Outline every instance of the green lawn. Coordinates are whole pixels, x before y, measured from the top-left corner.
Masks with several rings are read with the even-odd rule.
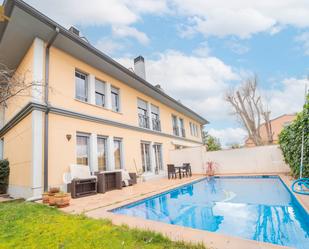
[[[36,248],[40,249],[55,248],[92,248],[105,248],[109,249],[126,248],[136,249],[140,248],[155,249],[159,248],[200,249],[204,246],[195,246],[187,244],[172,242],[166,238],[159,234],[129,228],[125,226],[114,226],[108,221],[91,219],[81,215],[71,215],[65,214],[54,208],[33,203],[12,201],[14,202],[0,203],[0,248],[15,248],[13,249],[22,248]]]

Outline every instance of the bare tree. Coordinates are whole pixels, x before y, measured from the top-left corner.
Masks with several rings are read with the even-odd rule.
[[[254,77],[249,77],[239,89],[226,92],[225,99],[228,103],[230,103],[234,110],[233,114],[238,118],[241,123],[245,128],[247,130],[249,139],[251,139],[255,145],[262,145],[263,143],[260,132],[260,128],[262,120],[262,118],[265,122],[266,129],[268,136],[268,140],[272,142],[272,134],[270,122],[269,118],[270,112],[264,110],[261,96],[258,94],[257,90],[258,80],[256,75],[252,76]]]
[[[27,89],[33,88],[38,91],[40,87],[45,86],[40,82],[28,81],[27,78],[27,72],[23,73],[20,73],[15,70],[10,69],[4,64],[0,64],[0,105],[5,105],[7,101],[11,98],[15,96],[29,96],[31,92]]]

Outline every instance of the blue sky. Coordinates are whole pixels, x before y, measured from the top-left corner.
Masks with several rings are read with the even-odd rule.
[[[205,129],[220,139],[223,144],[241,142],[246,134],[244,130],[230,114],[231,110],[223,99],[224,93],[229,88],[238,86],[248,76],[256,73],[259,78],[261,92],[274,117],[282,114],[300,111],[303,101],[304,87],[309,70],[309,0],[262,0],[258,1],[244,0],[190,0],[139,0],[133,1],[123,0],[105,1],[95,0],[90,2],[71,0],[64,1],[56,0],[28,0],[27,2],[66,27],[75,25],[91,43],[127,67],[132,67],[134,57],[141,55],[145,56],[147,80],[154,84],[160,84],[166,92],[202,115],[211,122]]]

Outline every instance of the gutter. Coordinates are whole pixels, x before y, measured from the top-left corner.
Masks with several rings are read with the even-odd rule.
[[[49,117],[48,115],[50,110],[49,97],[49,72],[50,52],[50,48],[57,37],[59,33],[59,28],[55,26],[55,32],[49,41],[46,47],[45,54],[45,94],[44,99],[46,106],[46,108],[44,118],[44,191],[48,191],[48,148],[49,142],[48,144],[49,123]]]

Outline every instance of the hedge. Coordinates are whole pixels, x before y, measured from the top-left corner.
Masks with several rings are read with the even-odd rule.
[[[10,168],[9,167],[9,161],[7,160],[0,160],[0,194],[5,194],[7,190],[9,179]]]
[[[301,144],[302,140],[302,133],[304,128],[304,151],[303,164],[303,168],[302,177],[309,177],[309,93],[307,96],[307,102],[304,106],[302,112],[298,113],[295,121],[294,121],[288,126],[283,129],[279,136],[279,143],[283,153],[285,160],[291,167],[291,172],[294,177],[299,177],[300,171]]]

